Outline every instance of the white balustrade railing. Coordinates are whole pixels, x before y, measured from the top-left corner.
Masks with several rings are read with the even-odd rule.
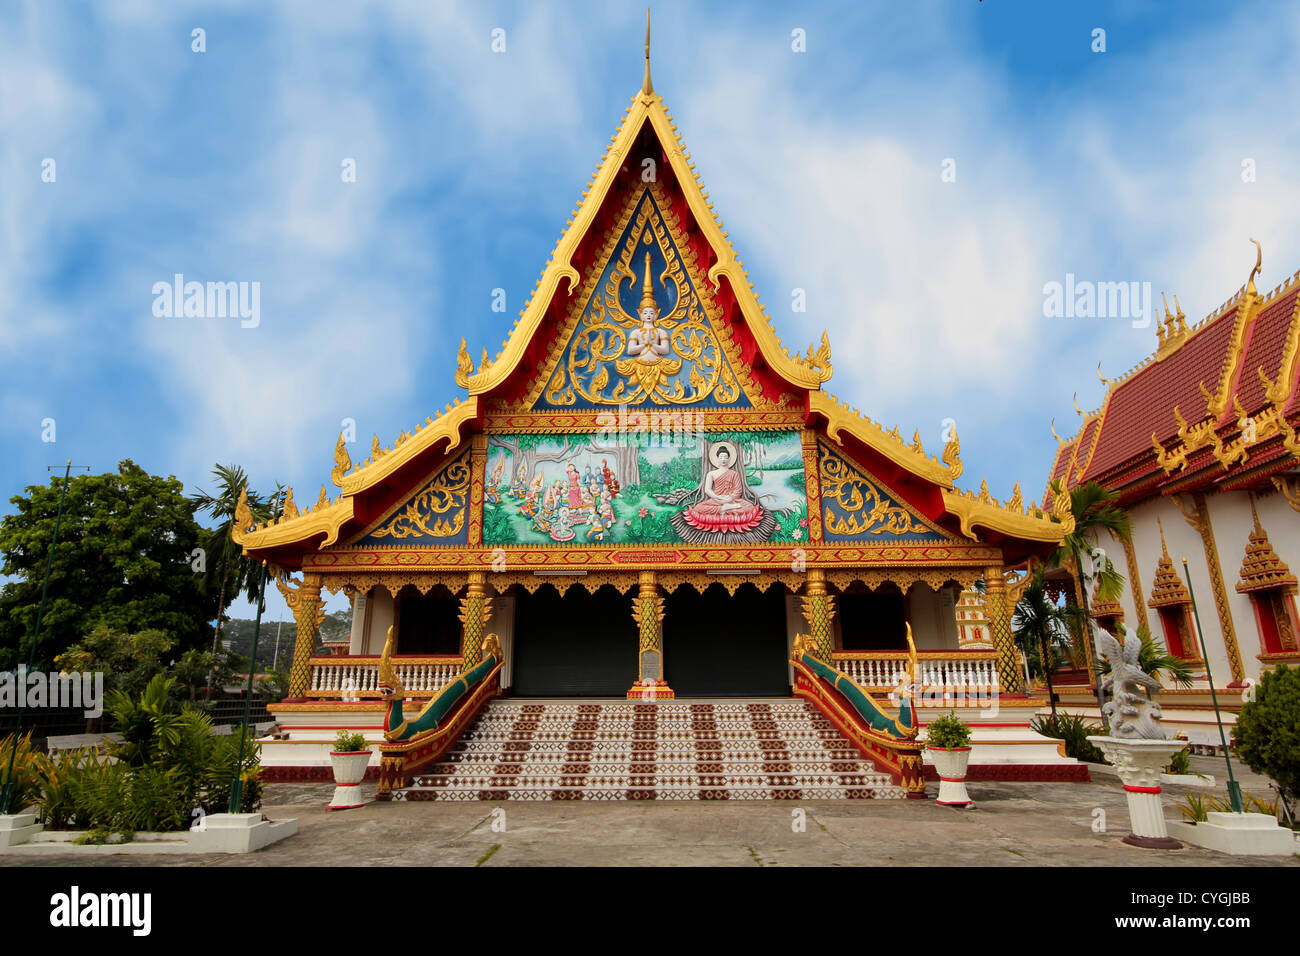
[[[379,657],[352,657],[330,656],[310,659],[311,675],[309,695],[313,697],[349,699],[379,698]],[[391,661],[407,695],[414,697],[430,697],[460,674],[462,662],[461,657],[394,657]]]
[[[999,693],[996,651],[928,651],[918,653],[919,687],[915,689],[921,706],[950,706],[964,703],[973,698],[979,700]],[[835,652],[831,664],[864,688],[880,691],[891,691],[906,679],[907,655],[899,652]]]

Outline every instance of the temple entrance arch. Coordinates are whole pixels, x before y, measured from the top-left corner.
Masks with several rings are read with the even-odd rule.
[[[784,587],[775,585],[762,592],[754,584],[744,583],[732,595],[720,584],[711,585],[702,593],[685,584],[666,596],[663,629],[665,678],[678,697],[756,697],[789,696],[790,690],[787,656],[786,604]]]

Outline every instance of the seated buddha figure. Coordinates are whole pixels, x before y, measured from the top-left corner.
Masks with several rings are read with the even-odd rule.
[[[710,532],[743,532],[755,527],[763,517],[764,511],[758,503],[745,497],[743,481],[734,464],[734,446],[729,442],[718,442],[710,451],[709,458],[714,467],[706,473],[701,488],[702,498],[684,512],[685,519],[693,528]]]

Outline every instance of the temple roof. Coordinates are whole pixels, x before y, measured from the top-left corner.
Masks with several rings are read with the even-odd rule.
[[[617,309],[631,270],[613,255],[630,256],[626,225],[636,217],[656,222],[654,252],[661,284],[672,271],[693,297],[718,344],[718,363],[735,372],[732,405],[707,402],[697,406],[740,421],[749,413],[820,430],[932,519],[973,540],[980,529],[993,540],[1014,539],[1019,550],[1039,548],[1060,541],[1069,509],[1053,515],[1024,500],[1017,485],[1006,503],[994,499],[984,483],[978,493],[954,489],[963,470],[955,431],[938,457],[925,451],[917,433],[910,442],[837,399],[822,388],[833,372],[826,333],[803,353],[790,354],[780,340],[701,183],[664,102],[647,75],[565,227],[533,291],[499,352],[474,364],[467,341],[459,343],[455,380],[468,394],[384,448],[375,436],[369,460],[354,464],[340,435],[332,478],[342,494],[330,501],[325,489],[315,507],[289,510],[273,525],[253,528],[247,513],[237,523],[236,540],[248,550],[293,563],[293,553],[333,546],[384,515],[436,466],[459,454],[488,419],[513,426],[542,411],[552,427],[578,427],[601,407],[556,396],[551,372],[588,306]],[[606,356],[587,354],[593,368]],[[650,160],[654,175],[644,179],[645,162]],[[644,280],[650,289],[649,255]]]
[[[1300,271],[1266,295],[1258,294],[1253,283],[1263,261],[1260,253],[1249,280],[1236,294],[1196,325],[1187,327],[1180,307],[1157,318],[1157,349],[1151,356],[1116,381],[1107,381],[1107,396],[1097,411],[1086,415],[1075,437],[1060,442],[1051,471],[1045,501],[1050,503],[1052,482],[1063,479],[1068,489],[1090,480],[1119,491],[1127,504],[1153,495],[1231,487],[1263,487],[1274,473],[1292,465],[1300,454],[1300,442],[1295,429],[1300,408]]]

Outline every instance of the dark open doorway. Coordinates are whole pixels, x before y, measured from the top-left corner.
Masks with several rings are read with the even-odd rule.
[[[624,697],[637,678],[638,636],[631,612],[631,598],[606,585],[592,595],[579,586],[571,587],[563,597],[549,584],[531,594],[521,587],[516,599],[512,673],[512,694],[523,697]]]
[[[790,692],[787,661],[785,596],[782,587],[775,586],[763,591],[746,582],[732,596],[720,585],[712,585],[702,594],[685,585],[666,598],[664,628],[664,652],[665,678],[678,697],[738,697],[787,696]]]

